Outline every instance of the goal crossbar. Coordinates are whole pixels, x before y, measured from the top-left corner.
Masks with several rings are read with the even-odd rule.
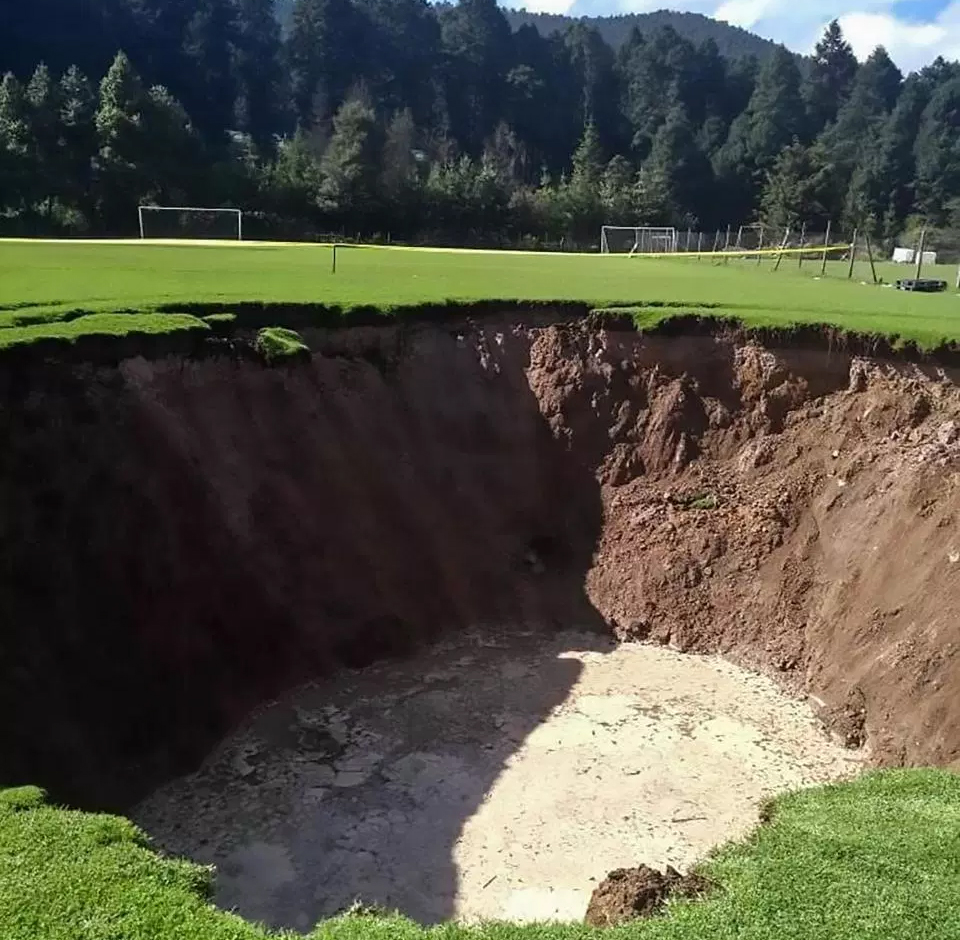
[[[236,236],[237,240],[243,241],[243,213],[241,209],[234,208],[214,207],[174,206],[140,205],[138,209],[139,232],[141,240],[146,238],[144,221],[145,213],[160,212],[187,213],[193,213],[201,215],[212,215],[217,214],[234,215],[236,219]]]

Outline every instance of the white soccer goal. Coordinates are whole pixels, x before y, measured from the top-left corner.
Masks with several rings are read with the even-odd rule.
[[[140,238],[178,239],[232,239],[243,240],[243,210],[232,208],[177,207],[146,205],[138,207]]]
[[[676,252],[678,248],[678,234],[675,227],[649,227],[603,226],[601,232],[601,253],[626,253],[630,255],[638,254]]]

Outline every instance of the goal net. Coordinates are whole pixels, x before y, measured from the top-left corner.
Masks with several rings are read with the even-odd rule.
[[[672,227],[643,227],[603,226],[601,232],[601,253],[625,253],[630,255],[639,254],[676,252],[678,247],[678,231]]]
[[[138,206],[140,238],[157,239],[204,239],[243,240],[243,218],[241,210],[233,208],[211,208],[155,206]]]

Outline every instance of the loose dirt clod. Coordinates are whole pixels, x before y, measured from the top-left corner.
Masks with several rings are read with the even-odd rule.
[[[670,865],[662,872],[644,865],[632,869],[619,869],[612,871],[594,891],[591,897],[584,920],[589,925],[597,927],[615,926],[640,917],[649,917],[659,912],[670,896],[693,897],[705,894],[712,887],[707,879],[695,872],[683,875]]]

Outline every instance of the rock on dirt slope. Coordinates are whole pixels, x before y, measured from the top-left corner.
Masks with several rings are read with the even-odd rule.
[[[260,701],[333,666],[401,654],[427,637],[488,623],[586,627],[711,652],[774,671],[784,683],[810,693],[826,720],[851,745],[866,740],[883,763],[954,763],[960,758],[960,631],[953,613],[960,599],[957,458],[960,448],[960,402],[955,371],[867,357],[827,341],[730,333],[660,336],[510,313],[482,321],[306,333],[314,354],[311,363],[273,370],[229,359],[127,359],[115,368],[59,366],[5,373],[0,395],[3,434],[0,597],[7,630],[0,686],[4,714],[18,716],[0,729],[10,779],[43,781],[60,799],[122,807],[176,770],[195,765],[215,740]]]

